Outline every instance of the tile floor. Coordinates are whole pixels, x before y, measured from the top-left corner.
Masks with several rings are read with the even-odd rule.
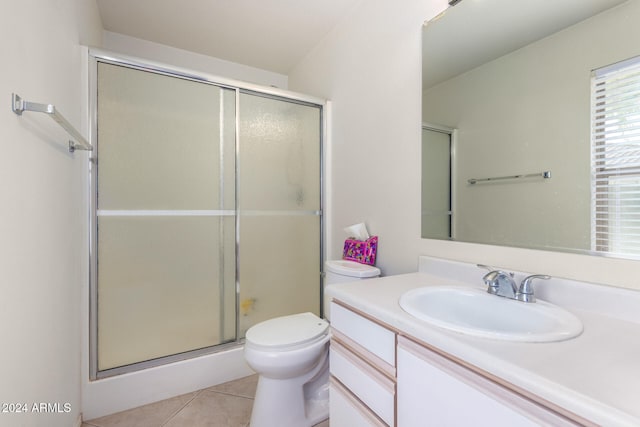
[[[257,383],[257,374],[201,390],[111,415],[83,422],[82,427],[248,427]],[[315,427],[329,427],[328,420]]]

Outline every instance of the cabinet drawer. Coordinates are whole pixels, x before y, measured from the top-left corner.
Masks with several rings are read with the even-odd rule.
[[[389,426],[394,426],[395,416],[395,383],[389,378],[361,359],[337,342],[332,342],[330,354],[330,372],[337,379]]]
[[[395,355],[395,333],[372,321],[363,317],[340,305],[333,302],[331,304],[331,326],[385,362],[394,367],[396,366]]]
[[[342,385],[332,377],[330,383],[331,427],[387,427],[387,425],[382,421],[365,406]]]

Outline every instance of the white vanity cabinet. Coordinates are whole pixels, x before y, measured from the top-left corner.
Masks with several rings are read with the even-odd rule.
[[[330,415],[332,427],[387,426],[407,427],[476,426],[640,426],[640,381],[639,340],[632,338],[640,336],[640,292],[559,278],[539,288],[538,298],[574,314],[583,325],[583,332],[570,340],[544,343],[511,341],[477,337],[441,328],[405,311],[400,303],[402,297],[415,290],[421,295],[428,295],[424,288],[478,288],[484,273],[474,264],[421,256],[418,272],[331,285],[326,288],[326,296],[336,302],[331,309],[333,333],[331,351],[332,386]],[[533,272],[515,272],[516,277],[529,277]],[[422,308],[427,311],[430,305],[425,303]]]
[[[359,426],[394,427],[396,423],[396,383],[395,379],[396,367],[396,336],[395,332],[341,304],[332,301],[330,310],[332,331],[330,357],[331,382],[330,387],[330,417],[332,427],[352,427]]]
[[[539,426],[574,426],[579,425],[517,393],[510,390],[486,377],[482,376],[439,354],[401,335],[398,339],[397,366],[397,419],[399,427],[450,426]]]

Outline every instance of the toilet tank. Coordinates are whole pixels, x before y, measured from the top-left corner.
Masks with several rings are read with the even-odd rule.
[[[379,277],[381,272],[377,267],[367,265],[347,260],[331,260],[325,262],[324,287],[328,285],[337,284]],[[330,320],[329,304],[330,302],[326,293],[324,293],[323,306],[324,318]]]
[[[324,282],[325,286],[331,284],[348,282],[370,278],[378,277],[380,275],[380,271],[377,267],[346,260],[331,260],[325,262],[325,278]]]

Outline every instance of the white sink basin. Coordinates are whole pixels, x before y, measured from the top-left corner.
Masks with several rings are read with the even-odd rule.
[[[526,303],[489,294],[484,289],[444,286],[418,288],[407,292],[401,296],[399,303],[402,309],[414,317],[439,327],[474,336],[503,340],[523,342],[548,342],[566,340],[578,336],[583,330],[582,322],[574,315],[562,308],[540,300],[534,303]]]

